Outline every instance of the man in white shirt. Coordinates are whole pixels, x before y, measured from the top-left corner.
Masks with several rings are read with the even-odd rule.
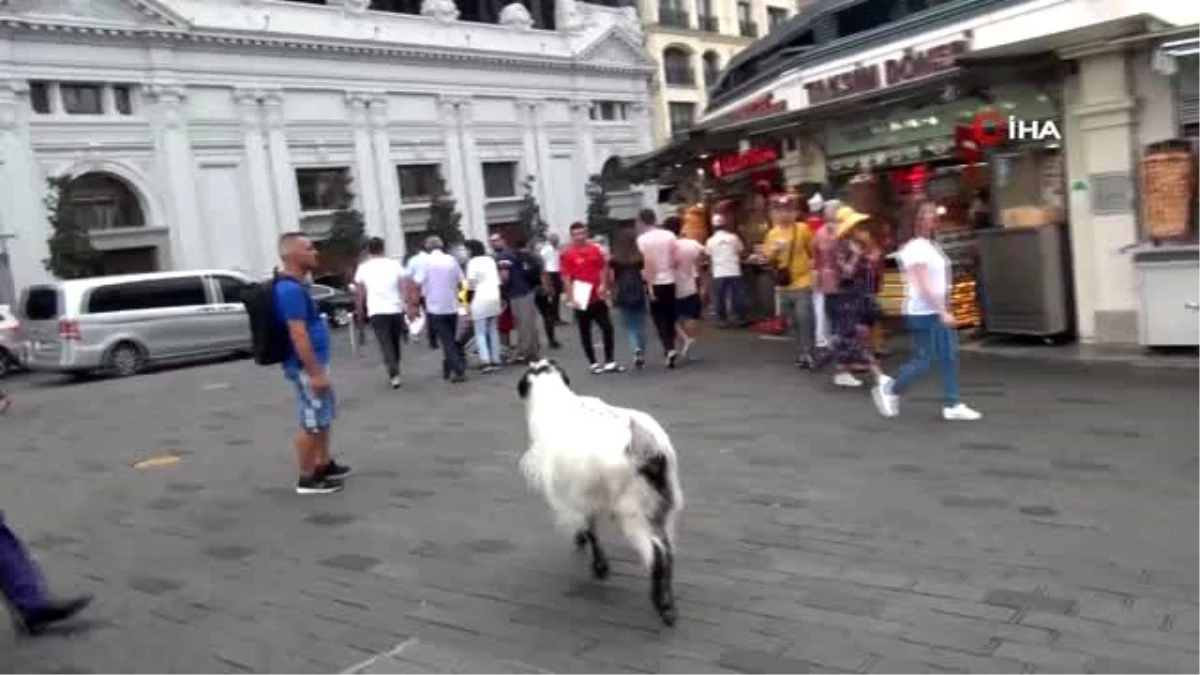
[[[408,261],[405,268],[407,277],[411,279],[421,278],[423,274],[428,261],[429,253],[428,249],[423,247],[421,251],[412,256]],[[438,349],[438,343],[436,334],[432,331],[427,331],[428,343],[431,349]],[[423,310],[425,307],[425,298],[421,296],[420,303]]]
[[[405,269],[398,261],[385,256],[385,243],[380,237],[370,238],[367,244],[367,259],[359,265],[354,277],[356,302],[360,316],[366,316],[374,331],[384,365],[392,388],[397,390],[402,384],[400,373],[401,342],[406,332],[406,324],[404,314],[404,282],[406,275]]]
[[[465,274],[458,262],[450,255],[444,252],[444,244],[439,236],[427,237],[425,249],[430,252],[420,276],[413,278],[411,288],[420,290],[425,299],[428,329],[436,335],[443,351],[443,377],[454,383],[465,382],[465,358],[456,339],[459,314],[459,291]]]
[[[677,357],[675,347],[676,325],[676,264],[677,244],[675,235],[657,225],[657,214],[651,209],[641,209],[637,221],[638,232],[637,247],[644,260],[642,273],[650,296],[650,310],[660,340],[664,349],[668,368],[675,368]]]
[[[543,320],[552,321],[556,325],[566,325],[561,318],[561,299],[564,292],[564,285],[561,273],[561,259],[560,240],[557,234],[550,234],[547,240],[542,243],[538,250],[538,254],[543,259],[544,273],[549,283],[547,284],[549,305],[549,316]]]
[[[711,261],[714,297],[717,317],[722,327],[729,327],[730,308],[739,326],[747,326],[747,291],[742,272],[741,262],[744,256],[744,245],[741,239],[734,231],[733,219],[729,213],[719,212],[713,215],[712,223],[716,231],[707,241],[705,247],[706,252]]]

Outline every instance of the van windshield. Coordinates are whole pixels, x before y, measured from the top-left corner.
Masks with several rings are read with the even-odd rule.
[[[27,320],[34,321],[55,320],[59,314],[59,293],[54,287],[32,287],[28,289],[24,306],[24,315]]]

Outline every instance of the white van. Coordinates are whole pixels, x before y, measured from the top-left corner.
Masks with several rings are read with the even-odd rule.
[[[32,286],[24,290],[18,309],[31,342],[29,369],[80,374],[102,371],[120,376],[134,375],[151,363],[171,362],[234,353],[250,353],[251,347],[250,325],[241,298],[242,290],[254,280],[241,273],[221,269],[93,277]]]

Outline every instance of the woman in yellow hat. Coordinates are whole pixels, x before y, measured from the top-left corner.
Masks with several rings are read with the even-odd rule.
[[[835,385],[845,387],[859,387],[863,384],[852,371],[865,369],[870,371],[878,382],[890,381],[882,371],[874,354],[870,337],[871,326],[877,319],[878,310],[873,295],[873,255],[866,226],[869,216],[843,205],[836,213],[837,243],[835,256],[838,279],[838,291],[835,297],[833,314],[834,354],[837,370],[834,379]]]

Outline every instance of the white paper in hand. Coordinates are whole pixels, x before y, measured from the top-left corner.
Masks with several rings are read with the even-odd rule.
[[[410,320],[408,326],[409,334],[414,336],[421,333],[425,326],[426,318],[423,312]]]
[[[572,284],[571,293],[571,299],[573,304],[579,308],[586,308],[590,305],[590,301],[593,288],[593,285],[587,282],[578,280],[574,280]]]

